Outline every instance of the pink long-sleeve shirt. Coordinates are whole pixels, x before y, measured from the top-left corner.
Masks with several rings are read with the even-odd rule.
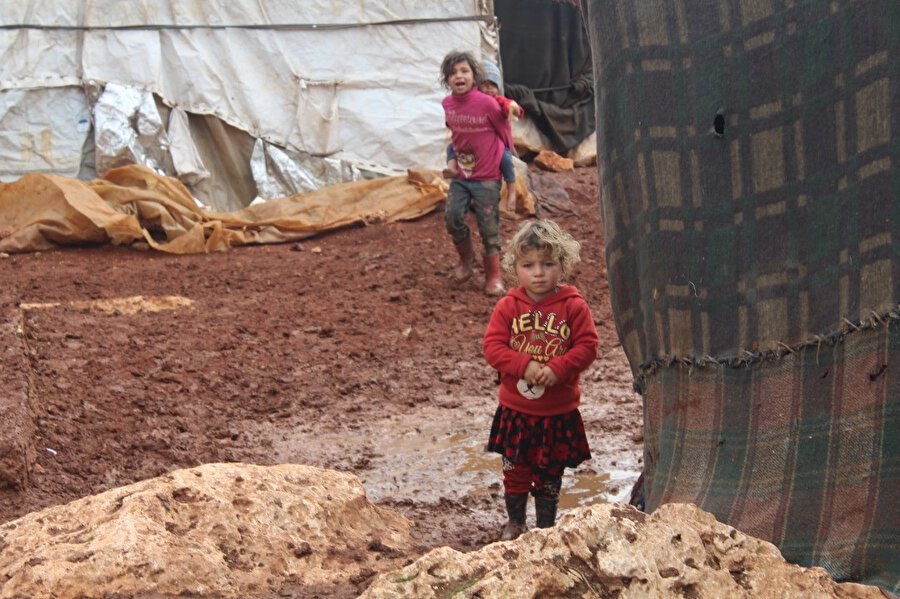
[[[451,94],[442,101],[446,125],[451,131],[451,139],[457,158],[461,178],[473,180],[501,180],[500,163],[505,148],[514,148],[509,120],[493,97],[474,88],[467,93],[460,95]]]

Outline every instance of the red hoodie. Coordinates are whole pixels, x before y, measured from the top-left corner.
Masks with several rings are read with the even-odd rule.
[[[559,290],[539,302],[535,302],[529,298],[523,288],[512,289],[496,304],[483,339],[483,351],[487,362],[501,373],[500,404],[526,414],[544,416],[564,414],[577,408],[580,403],[579,377],[582,372],[598,357],[598,335],[588,305],[573,285],[562,285]],[[556,375],[558,384],[532,394],[540,396],[531,398],[524,396],[519,390],[520,380],[531,360],[548,365]],[[524,381],[520,384],[526,388]]]

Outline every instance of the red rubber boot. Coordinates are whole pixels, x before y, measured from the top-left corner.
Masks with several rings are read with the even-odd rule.
[[[471,235],[465,241],[458,245],[454,245],[459,255],[460,260],[454,269],[452,275],[453,282],[462,283],[469,279],[473,274],[472,268],[475,256],[473,244]]]
[[[503,282],[499,263],[500,259],[499,253],[491,256],[484,256],[485,283],[484,292],[490,296],[499,296],[504,294],[505,290]]]

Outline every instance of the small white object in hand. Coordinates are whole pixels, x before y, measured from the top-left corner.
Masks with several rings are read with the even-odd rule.
[[[535,385],[527,383],[524,379],[520,379],[517,384],[517,388],[521,395],[526,398],[532,400],[539,398],[544,394],[545,387],[541,385]]]

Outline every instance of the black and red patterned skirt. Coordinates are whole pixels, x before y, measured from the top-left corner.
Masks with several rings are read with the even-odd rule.
[[[515,464],[525,464],[555,477],[562,476],[565,467],[574,468],[584,461],[590,459],[591,455],[581,415],[578,408],[562,415],[546,416],[537,416],[529,415],[501,405],[496,410],[491,429],[487,450],[501,454]]]

